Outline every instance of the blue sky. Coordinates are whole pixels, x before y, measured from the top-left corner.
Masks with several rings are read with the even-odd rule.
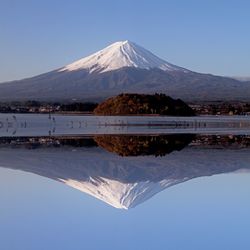
[[[249,31],[250,17],[250,2],[246,0],[219,0],[192,0],[186,1],[182,0],[146,0],[122,0],[73,0],[69,1],[49,0],[40,1],[36,0],[0,0],[0,82],[28,77],[55,69],[94,52],[118,40],[131,40],[146,48],[167,61],[195,71],[223,75],[250,76],[250,35]]]

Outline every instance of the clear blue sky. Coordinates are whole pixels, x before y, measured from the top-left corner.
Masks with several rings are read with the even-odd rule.
[[[55,69],[94,52],[115,41],[128,39],[146,48],[167,61],[200,72],[207,72],[220,75],[250,76],[250,1],[246,0],[171,0],[98,0],[21,0],[0,0],[0,82],[28,77]]]

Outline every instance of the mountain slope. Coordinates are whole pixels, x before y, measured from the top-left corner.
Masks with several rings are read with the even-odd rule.
[[[176,98],[181,98],[186,101],[199,100],[250,100],[250,82],[243,82],[230,78],[198,73],[173,65],[159,58],[143,48],[135,44],[128,41],[115,43],[96,53],[59,69],[34,77],[17,81],[9,82],[0,84],[0,101],[19,100],[42,100],[57,101],[68,100],[99,101],[122,92],[133,93],[135,92],[151,94],[157,92],[164,93]]]

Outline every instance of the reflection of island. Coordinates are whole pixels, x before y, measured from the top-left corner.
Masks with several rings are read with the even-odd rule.
[[[32,149],[20,146],[13,146],[14,142],[11,143],[11,147],[3,144],[0,151],[1,166],[4,167],[30,172],[62,182],[81,191],[89,194],[117,208],[122,208],[126,209],[134,207],[150,198],[157,193],[170,186],[198,177],[231,172],[241,169],[250,169],[250,150],[249,146],[239,147],[234,142],[232,146],[222,148],[208,143],[209,139],[194,138],[193,142],[182,150],[173,152],[163,157],[143,156],[121,157],[97,147],[77,147],[64,143],[64,145],[56,146],[31,147]],[[233,141],[240,141],[236,137]],[[247,137],[241,141],[248,141]]]
[[[190,134],[182,134],[184,135],[178,134],[180,135],[160,135],[150,136],[120,135],[113,135],[95,136],[94,139],[100,147],[105,149],[110,152],[113,152],[121,156],[129,156],[148,155],[163,156],[177,150],[177,151],[181,150],[186,146],[194,139],[194,135]]]
[[[79,148],[80,147],[95,147],[99,146],[110,152],[116,153],[121,156],[131,156],[148,155],[163,156],[172,152],[173,151],[180,151],[186,146],[193,140],[195,136],[191,134],[180,134],[178,135],[154,135],[150,136],[124,135],[106,135],[90,137],[36,137],[31,138],[27,137],[21,137],[13,138],[15,137],[0,138],[0,146],[5,147],[8,145],[14,147],[24,147],[32,149],[39,148],[58,147],[67,146]]]

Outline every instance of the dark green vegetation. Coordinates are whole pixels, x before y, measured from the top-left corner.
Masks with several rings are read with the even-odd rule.
[[[144,94],[121,94],[119,95],[108,99],[102,103],[98,105],[94,112],[95,115],[129,115],[152,114],[165,115],[178,116],[192,116],[196,113],[185,103],[179,99],[176,100],[164,94],[156,94],[152,95]]]

